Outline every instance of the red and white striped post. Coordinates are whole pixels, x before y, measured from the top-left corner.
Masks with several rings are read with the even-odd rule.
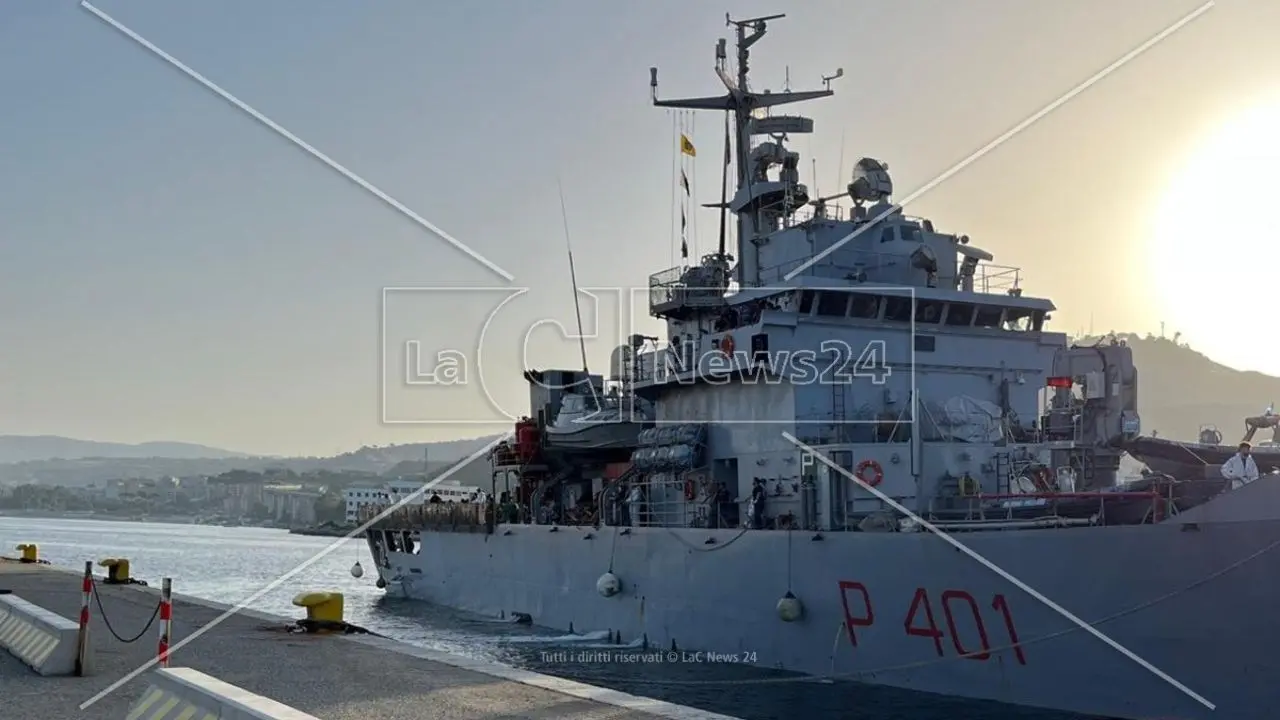
[[[159,609],[159,627],[158,662],[161,667],[169,667],[169,650],[171,638],[171,618],[172,614],[171,593],[171,578],[164,578],[162,582],[161,597]]]
[[[79,616],[79,623],[77,649],[75,664],[75,675],[82,677],[86,675],[89,663],[88,652],[88,640],[90,616],[90,606],[93,590],[92,561],[86,561],[82,583],[82,605]]]

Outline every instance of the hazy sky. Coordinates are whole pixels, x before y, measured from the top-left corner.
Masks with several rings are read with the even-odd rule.
[[[1194,0],[800,2],[692,3],[681,0],[557,0],[445,3],[434,0],[100,1],[96,6],[509,271],[510,283],[442,241],[68,0],[0,0],[0,433],[48,433],[113,441],[188,440],[253,452],[325,454],[363,444],[441,439],[490,433],[506,424],[480,393],[480,372],[493,401],[511,413],[526,409],[518,341],[538,318],[574,323],[556,178],[562,181],[581,286],[638,287],[672,262],[672,116],[648,105],[648,67],[658,65],[663,96],[710,94],[721,88],[710,69],[724,16],[786,11],[752,56],[757,87],[781,88],[788,65],[793,88],[820,87],[820,76],[844,67],[835,98],[804,106],[818,132],[797,142],[807,183],[815,156],[819,190],[842,188],[853,160],[866,154],[888,161],[901,195],[913,190],[1199,6]],[[1280,247],[1272,218],[1280,147],[1280,4],[1270,0],[1221,0],[1214,9],[908,207],[1024,270],[1026,292],[1056,301],[1055,328],[1181,332],[1198,348],[1230,364],[1280,373],[1280,362],[1255,327],[1270,320]],[[466,388],[401,388],[403,341],[417,338],[426,351],[475,348],[484,321],[510,292],[483,288],[529,288],[496,314]],[[718,200],[719,116],[698,117],[696,194],[703,203]],[[578,347],[546,326],[529,335],[530,364],[576,367]],[[712,244],[717,216],[704,210],[697,221],[701,250]],[[590,342],[592,368],[604,370],[613,338]],[[389,370],[388,419],[436,423],[383,425],[382,366]],[[1237,164],[1195,163],[1197,150],[1213,146]],[[1230,123],[1260,107],[1275,114],[1235,127]],[[430,288],[388,294],[382,334],[383,287]],[[501,421],[499,425],[440,424],[450,420]],[[620,312],[611,299],[598,314]]]

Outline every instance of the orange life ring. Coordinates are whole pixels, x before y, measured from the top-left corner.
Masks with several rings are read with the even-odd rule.
[[[694,481],[691,479],[686,479],[684,487],[684,495],[686,500],[691,501],[696,498],[696,487]]]
[[[732,355],[735,345],[732,336],[726,335],[720,340],[720,349],[723,354],[728,355]]]
[[[854,473],[856,478],[869,486],[874,487],[879,485],[883,479],[883,473],[882,466],[876,461],[872,459],[865,459],[858,464]],[[872,471],[869,479],[863,476],[868,469]]]

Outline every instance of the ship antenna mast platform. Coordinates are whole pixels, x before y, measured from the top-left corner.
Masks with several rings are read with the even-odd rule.
[[[658,99],[658,67],[650,67],[651,100],[654,106],[675,109],[720,111],[729,113],[733,119],[733,153],[736,181],[734,200],[730,204],[738,216],[737,249],[738,266],[735,274],[740,287],[760,286],[759,247],[755,241],[767,230],[757,213],[748,211],[752,180],[752,165],[750,158],[754,114],[757,110],[834,96],[830,82],[844,74],[840,71],[823,79],[824,89],[806,91],[754,92],[749,88],[750,48],[767,33],[767,22],[784,18],[786,14],[776,14],[735,21],[726,13],[726,24],[736,30],[736,73],[731,73],[728,66],[726,40],[722,38],[717,41],[715,71],[727,90],[723,95],[666,100]]]

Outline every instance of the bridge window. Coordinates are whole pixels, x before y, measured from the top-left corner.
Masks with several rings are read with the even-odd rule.
[[[823,316],[842,317],[846,317],[849,298],[847,293],[828,291],[824,291],[819,294],[818,301],[817,314]]]
[[[799,314],[803,315],[807,315],[811,313],[815,297],[815,292],[806,290],[801,292],[799,306]]]
[[[1005,320],[1002,326],[1005,330],[1020,332],[1038,332],[1042,331],[1045,318],[1044,310],[1039,310],[1016,308],[1009,308],[1006,312]]]
[[[949,326],[960,326],[967,327],[971,325],[973,321],[975,312],[975,306],[969,303],[950,303],[947,311],[945,324]]]
[[[899,225],[899,235],[901,239],[906,242],[922,242],[922,237],[918,226],[911,224]]]
[[[897,239],[896,230],[893,226],[883,227],[881,232],[880,243],[894,242]]]
[[[981,305],[976,308],[974,325],[978,327],[992,329],[999,328],[1003,314],[1004,308],[997,306],[985,305]]]
[[[1014,308],[1007,308],[1005,318],[1002,328],[1009,331],[1021,332],[1030,331],[1032,318],[1034,311],[1030,309]]]
[[[944,303],[937,301],[918,301],[914,320],[918,323],[935,324],[940,322]]]
[[[912,307],[913,303],[911,298],[903,297],[887,297],[885,300],[886,307],[885,314],[885,320],[897,322],[910,322],[912,318]]]
[[[882,298],[879,296],[862,293],[852,293],[851,316],[855,318],[866,319],[875,319],[879,317],[880,309]]]

